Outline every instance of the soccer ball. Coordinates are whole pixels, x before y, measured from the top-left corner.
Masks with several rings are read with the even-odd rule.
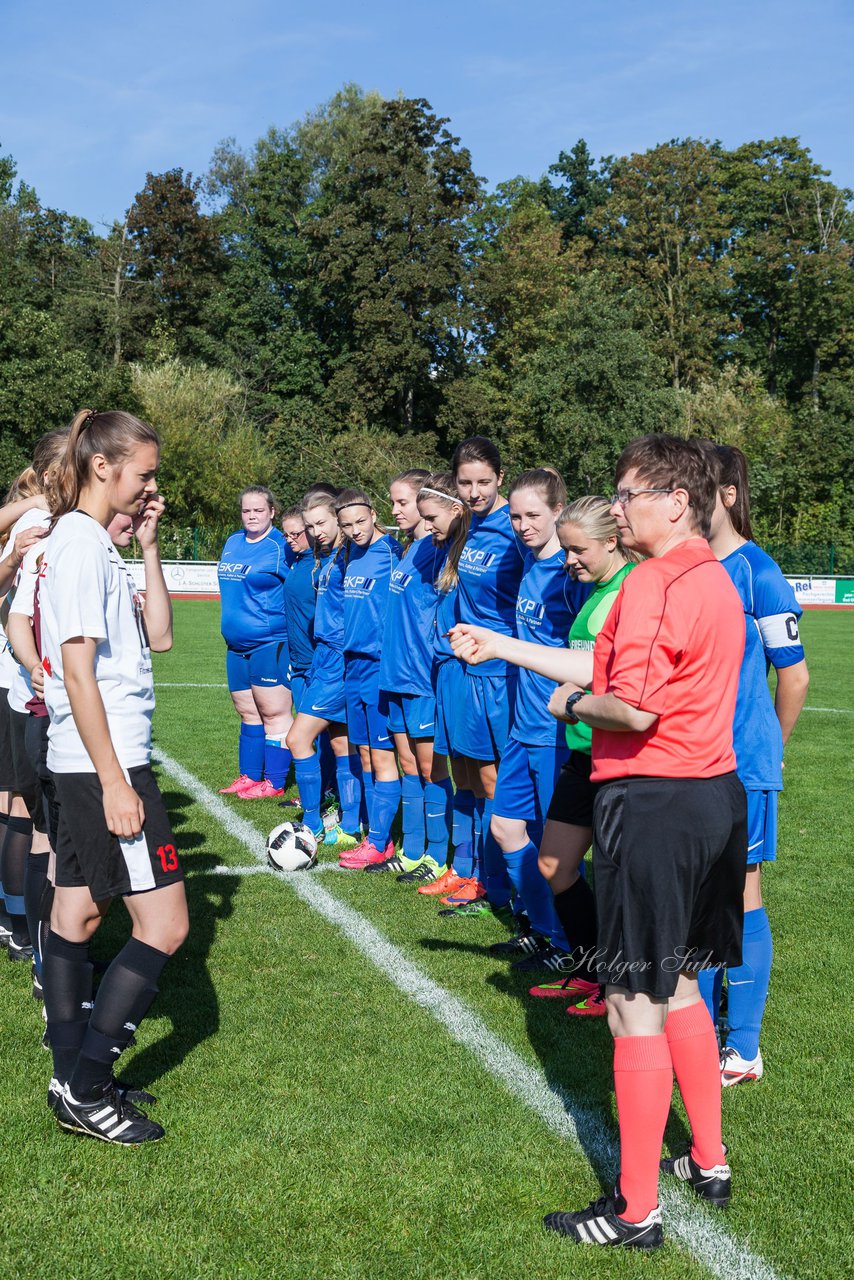
[[[307,869],[315,865],[317,858],[317,840],[311,829],[303,823],[285,822],[274,828],[267,837],[266,852],[268,862],[275,870],[288,872]]]

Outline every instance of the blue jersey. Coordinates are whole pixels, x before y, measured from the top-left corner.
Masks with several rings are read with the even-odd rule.
[[[346,570],[346,547],[342,545],[321,559],[315,578],[316,586],[316,604],[314,626],[314,638],[316,643],[323,643],[340,653],[344,645],[344,577]]]
[[[528,552],[516,606],[516,631],[521,640],[557,648],[565,647],[570,628],[579,610],[592,591],[592,586],[575,581],[565,570],[565,552],[559,550],[547,558],[538,560],[532,552]],[[528,746],[560,745],[565,741],[564,725],[556,721],[547,709],[549,700],[556,686],[554,681],[521,667],[510,735],[517,741]]]
[[[447,553],[447,545],[435,545],[431,536],[424,536],[412,545],[393,570],[390,579],[388,604],[379,675],[380,689],[393,693],[402,693],[424,697],[432,694],[431,674],[433,662],[433,643],[439,595],[436,580],[443,566]]]
[[[782,735],[767,682],[769,667],[782,668],[793,665],[805,659],[799,636],[798,621],[802,613],[792,589],[774,560],[749,540],[722,561],[743,603],[746,627],[746,645],[740,676],[733,731],[738,776],[747,790],[782,790]]]
[[[366,547],[351,546],[344,582],[344,654],[358,654],[379,660],[382,651],[384,626],[388,603],[391,575],[401,556],[401,546],[386,534]]]
[[[314,620],[316,604],[315,561],[312,550],[304,550],[293,557],[290,570],[284,584],[284,598],[291,670],[297,674],[305,674],[310,667],[314,651]]]
[[[283,590],[287,569],[285,540],[281,532],[272,527],[263,538],[250,542],[244,529],[233,533],[226,542],[217,570],[221,600],[221,632],[229,648],[239,652],[247,652],[264,643],[287,640]]]
[[[456,623],[460,621],[459,614],[459,601],[458,590],[455,586],[450,591],[440,594],[437,609],[433,639],[434,687],[435,689],[435,669],[437,665],[445,662],[455,657],[449,641],[446,636]]]
[[[472,517],[469,534],[458,564],[460,621],[483,626],[505,635],[515,636],[516,600],[524,566],[524,549],[512,529],[509,506],[506,504],[482,518]],[[507,676],[508,664],[501,660],[492,660],[475,666],[466,666],[467,674],[482,676]]]

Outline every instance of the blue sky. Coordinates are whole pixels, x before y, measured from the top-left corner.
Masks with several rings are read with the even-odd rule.
[[[35,186],[43,202],[101,223],[123,214],[147,174],[177,167],[203,174],[216,143],[230,135],[247,147],[271,125],[286,126],[329,97],[347,80],[390,96],[396,92],[427,98],[471,150],[475,169],[492,184],[520,173],[537,177],[582,135],[596,155],[637,152],[676,136],[720,138],[727,146],[762,137],[797,134],[840,185],[854,186],[851,73],[854,44],[854,4],[849,0],[718,0],[717,4],[690,0],[437,0],[430,5],[374,0],[298,5],[288,0],[149,0],[126,8],[98,1],[0,0],[0,149],[16,157],[20,177]]]

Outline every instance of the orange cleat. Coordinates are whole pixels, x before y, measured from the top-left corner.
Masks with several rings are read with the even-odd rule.
[[[459,877],[452,867],[446,869],[438,878],[431,883],[419,886],[417,890],[420,894],[431,895],[439,895],[451,893],[460,888],[465,882],[463,878]]]

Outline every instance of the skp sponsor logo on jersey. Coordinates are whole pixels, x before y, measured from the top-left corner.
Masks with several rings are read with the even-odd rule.
[[[251,565],[242,563],[221,561],[218,566],[218,574],[221,578],[225,578],[234,580],[244,578],[250,570]]]
[[[530,628],[538,628],[545,617],[545,605],[540,601],[521,598],[517,600],[516,611],[517,620],[520,625],[524,625]]]
[[[355,597],[365,597],[371,594],[374,589],[377,580],[374,578],[357,575],[348,574],[344,579],[344,591],[346,596]]]
[[[463,548],[459,563],[459,571],[475,574],[482,574],[488,571],[497,559],[496,553],[477,549],[468,545]]]
[[[395,569],[392,573],[390,581],[390,590],[399,594],[405,591],[412,580],[412,575],[401,569]]]

